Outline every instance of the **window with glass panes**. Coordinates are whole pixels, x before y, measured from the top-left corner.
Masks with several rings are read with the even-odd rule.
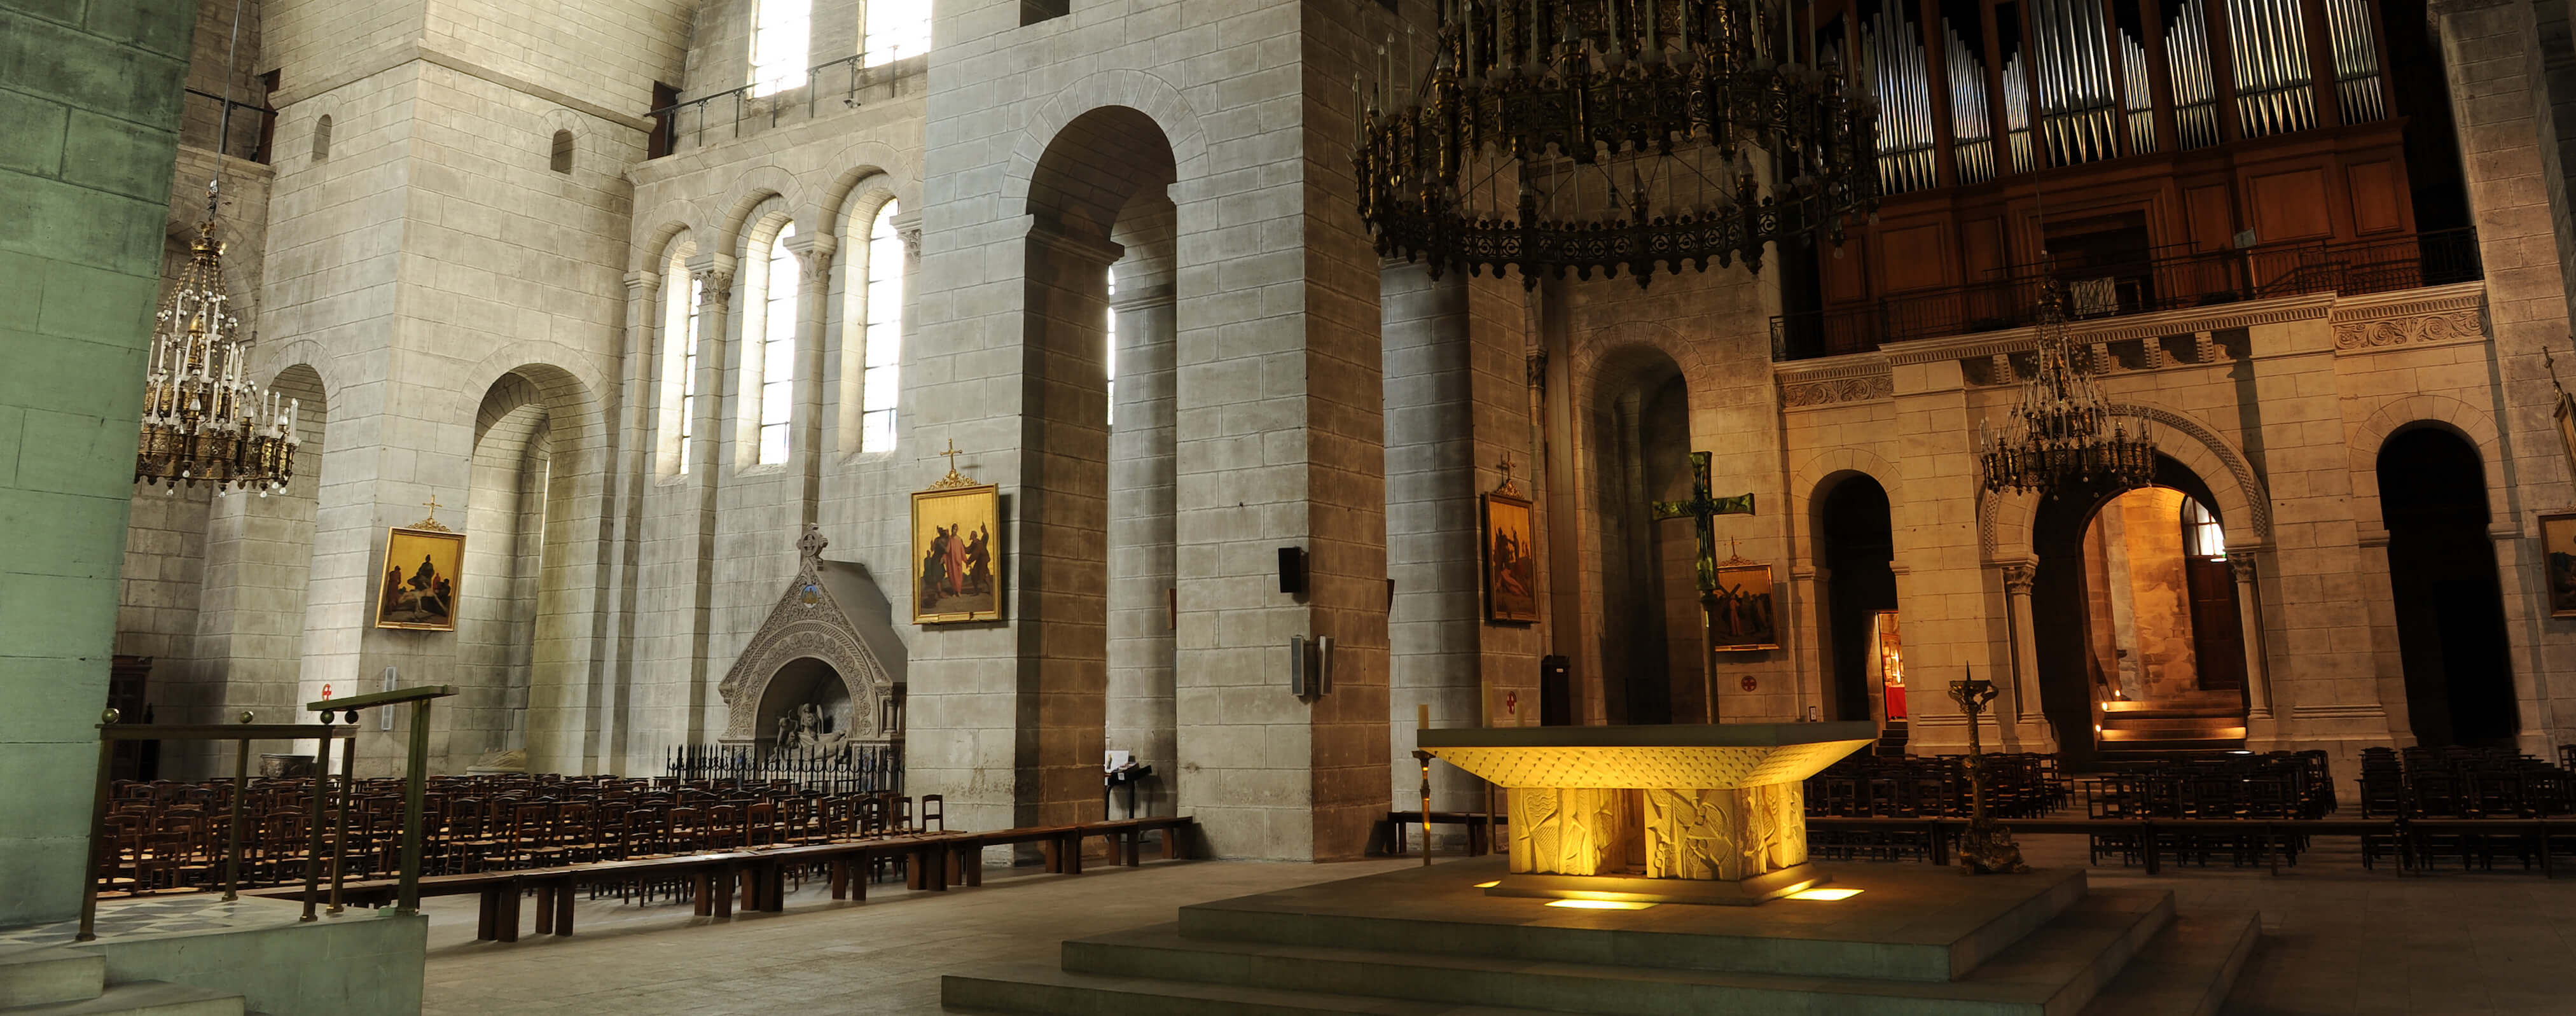
[[[931,0],[866,0],[863,49],[867,66],[876,66],[924,53],[931,46]]]
[[[798,299],[800,278],[797,258],[787,245],[794,234],[793,222],[783,223],[770,245],[765,276],[766,291],[759,356],[760,368],[758,464],[773,464],[786,462],[792,413]]]
[[[866,452],[890,451],[894,445],[894,415],[897,397],[907,251],[892,222],[898,213],[897,203],[889,199],[877,212],[869,234],[865,300],[866,324],[862,339],[864,364],[861,387],[861,451]]]
[[[754,6],[754,21],[750,47],[751,81],[754,97],[765,96],[804,85],[808,71],[811,0],[757,0]]]

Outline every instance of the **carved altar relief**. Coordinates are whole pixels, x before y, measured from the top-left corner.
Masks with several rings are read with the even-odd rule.
[[[1579,875],[1600,874],[1612,861],[1612,849],[1620,840],[1622,792],[1614,789],[1582,788],[1532,788],[1512,790],[1510,808],[1511,833],[1510,863],[1511,871]]]
[[[1808,859],[1803,814],[1803,783],[1787,783],[1724,789],[1647,789],[1643,791],[1646,877],[1737,881],[1802,864]]]

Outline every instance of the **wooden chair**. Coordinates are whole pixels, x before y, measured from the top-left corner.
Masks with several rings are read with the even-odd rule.
[[[945,832],[944,817],[944,795],[936,794],[928,794],[920,797],[920,829],[925,832]]]

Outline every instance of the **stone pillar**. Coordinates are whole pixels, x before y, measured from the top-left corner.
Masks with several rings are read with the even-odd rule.
[[[625,275],[628,299],[626,344],[616,411],[608,425],[614,453],[609,457],[611,474],[617,478],[604,507],[610,519],[605,531],[612,551],[602,563],[609,592],[602,602],[609,614],[602,619],[604,649],[600,682],[593,706],[594,723],[589,754],[599,760],[599,771],[644,774],[661,759],[631,757],[629,751],[644,748],[633,740],[633,692],[639,673],[636,656],[637,618],[643,581],[636,567],[636,550],[642,539],[642,504],[649,483],[656,477],[653,446],[655,383],[662,369],[662,290],[666,280],[658,271],[638,270]],[[689,280],[676,276],[666,281],[684,293]]]
[[[1997,682],[2003,690],[2003,702],[1993,709],[2005,740],[2004,750],[2025,750],[2020,746],[2028,732],[2025,725],[2036,721],[2038,737],[2044,741],[2053,740],[2053,732],[2033,703],[2039,692],[2039,675],[2032,604],[2032,596],[2037,574],[2036,562],[2022,561],[2003,564],[2002,573],[2007,599],[2011,670],[2007,681]],[[1909,708],[1917,700],[1915,689],[1908,687]]]
[[[1433,725],[1444,728],[1482,726],[1480,691],[1481,578],[1479,536],[1479,467],[1472,388],[1468,280],[1456,271],[1435,282],[1426,266],[1391,259],[1380,268],[1386,441],[1387,561],[1393,588],[1388,607],[1390,731],[1392,800],[1402,809],[1420,806],[1420,768],[1411,761],[1420,706],[1429,705]],[[1432,766],[1434,810],[1481,810],[1481,781],[1443,762]]]
[[[680,663],[674,674],[682,684],[673,702],[682,713],[662,729],[686,734],[673,740],[689,744],[705,743],[725,727],[725,718],[712,713],[724,705],[717,700],[715,687],[722,673],[708,658],[712,633],[716,507],[723,469],[721,461],[726,339],[735,273],[733,256],[720,252],[703,252],[687,264],[699,289],[696,397],[682,410],[693,419],[689,446],[682,452],[688,470],[682,479],[683,501],[695,509],[683,512],[675,534],[687,563],[687,618],[682,630],[671,634],[685,641],[674,655]]]
[[[826,340],[824,335],[830,299],[831,273],[837,241],[835,234],[817,230],[791,236],[787,246],[800,262],[796,372],[791,423],[790,469],[799,477],[799,531],[818,522],[822,463],[831,453],[822,444],[822,415]]]
[[[1175,614],[1174,607],[1174,343],[1177,322],[1168,266],[1158,273],[1137,264],[1132,246],[1129,257],[1119,263],[1120,281],[1112,306],[1117,318],[1117,370],[1110,441],[1108,694],[1105,748],[1134,752],[1138,762],[1152,766],[1153,776],[1136,790],[1139,814],[1168,814],[1179,772],[1174,705]]]
[[[2239,611],[2240,637],[2248,702],[2249,729],[2253,723],[2269,724],[2274,720],[2269,683],[2269,673],[2260,606],[2256,561],[2250,552],[2240,551],[2229,555],[2228,562],[2235,586],[2235,596]]]

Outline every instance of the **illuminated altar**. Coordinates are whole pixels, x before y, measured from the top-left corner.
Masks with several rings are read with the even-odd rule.
[[[1417,734],[1425,752],[1509,790],[1510,872],[1488,894],[1649,902],[1753,904],[1825,881],[1808,862],[1802,781],[1875,740],[1874,724],[1862,721],[1818,723],[1429,729]]]

